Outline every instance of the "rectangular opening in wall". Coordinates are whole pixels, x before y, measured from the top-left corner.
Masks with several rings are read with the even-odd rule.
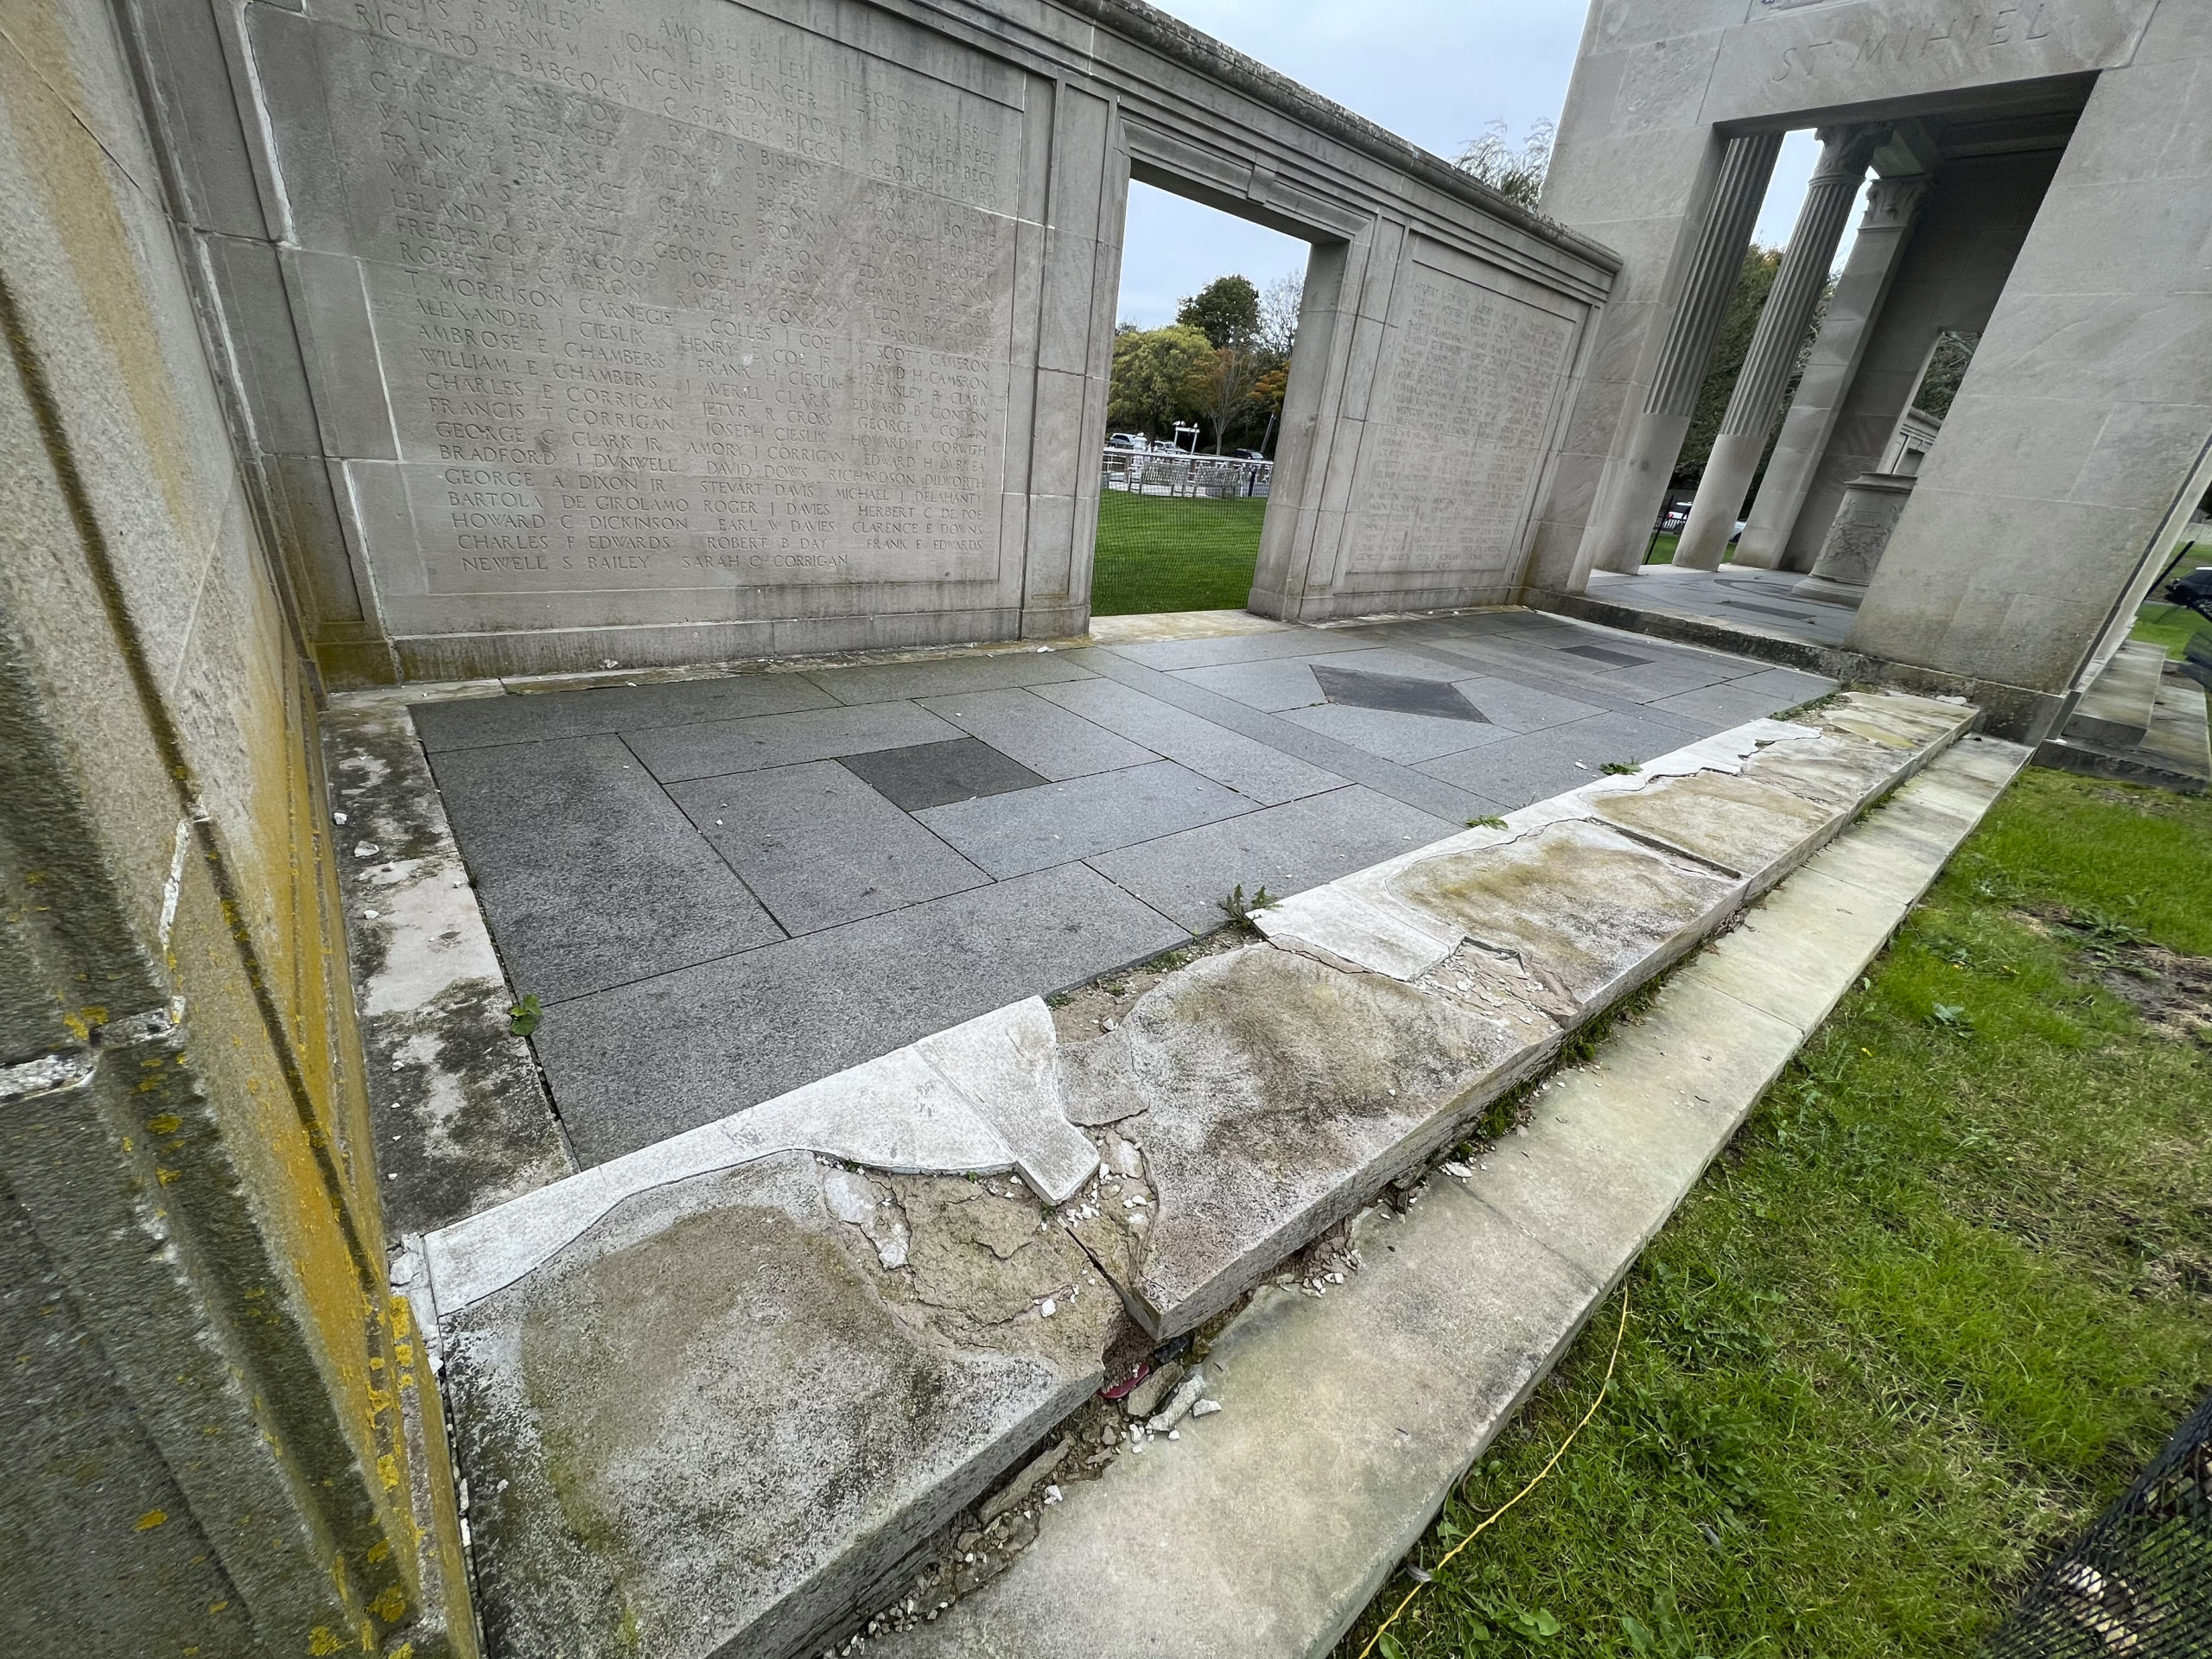
[[[1090,608],[1098,615],[1243,608],[1249,597],[1268,506],[1311,246],[1299,239],[1142,183],[1131,184],[1100,491]]]

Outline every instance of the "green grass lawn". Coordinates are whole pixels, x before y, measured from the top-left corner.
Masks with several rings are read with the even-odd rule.
[[[1110,489],[1102,492],[1092,590],[1092,612],[1104,615],[1245,607],[1252,585],[1267,504],[1264,499],[1211,499],[1147,496]]]
[[[2032,770],[2000,802],[1887,953],[1808,1046],[1630,1276],[1630,1316],[1611,1390],[1549,1478],[1439,1573],[1391,1632],[1390,1657],[1524,1654],[1858,1659],[1972,1655],[2041,1560],[2124,1489],[2212,1379],[2212,1048],[2187,1030],[2156,1027],[2112,988],[2154,990],[2130,970],[2175,964],[2152,949],[2212,955],[2212,804]],[[1426,1568],[1532,1477],[1595,1399],[1618,1325],[1616,1298],[1458,1491],[1410,1560]],[[1341,1651],[1353,1656],[1414,1581],[1393,1578]]]

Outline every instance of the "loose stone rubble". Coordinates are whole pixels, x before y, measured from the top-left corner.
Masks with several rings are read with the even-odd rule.
[[[1972,710],[1890,696],[1844,697],[1799,724],[1758,721],[1258,912],[1256,940],[1189,955],[1063,1025],[1035,998],[430,1234],[423,1252],[440,1313],[493,1650],[536,1655],[811,1656],[855,1633],[918,1624],[1007,1566],[1067,1483],[1196,1431],[1213,1412],[1202,1329],[1304,1251],[1292,1288],[1324,1297],[1359,1265],[1344,1223],[1381,1194],[1409,1205],[1425,1166],[1450,1154],[1484,1110],[1548,1065],[1573,1031],[1691,950],[1973,722]],[[1114,1402],[1092,1398],[1148,1361],[1157,1367]],[[982,1510],[966,1508],[1020,1466]]]

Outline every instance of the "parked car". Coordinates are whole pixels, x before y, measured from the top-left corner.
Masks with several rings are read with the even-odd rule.
[[[1260,451],[1249,448],[1241,448],[1231,451],[1232,457],[1239,460],[1253,461],[1265,461],[1268,458]]]
[[[1117,432],[1110,435],[1108,440],[1108,448],[1137,450],[1146,449],[1148,446],[1146,440],[1141,435],[1131,432]]]

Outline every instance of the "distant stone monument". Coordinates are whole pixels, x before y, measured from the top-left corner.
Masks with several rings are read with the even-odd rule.
[[[1738,564],[1809,572],[1854,490],[1845,542],[1859,547],[1876,500],[1896,512],[1885,550],[1854,567],[1869,583],[1847,644],[1856,658],[1924,690],[1969,695],[2005,734],[2038,740],[2113,655],[2164,553],[2212,480],[2212,318],[2204,301],[2204,249],[2212,235],[2212,42],[2196,0],[2039,0],[1980,8],[1948,0],[1701,0],[1662,8],[1598,0],[1561,123],[1542,211],[1621,250],[1624,262],[1529,550],[1529,591],[1571,601],[1595,571],[1636,571],[1673,472],[1720,318],[1785,130],[1817,127],[1826,146],[1677,552],[1681,564],[1713,569],[1738,517],[1859,183],[1873,170],[1861,226],[1748,515]],[[1853,486],[1878,467],[1938,338],[1955,330],[1982,340],[1957,399],[1912,483]]]

